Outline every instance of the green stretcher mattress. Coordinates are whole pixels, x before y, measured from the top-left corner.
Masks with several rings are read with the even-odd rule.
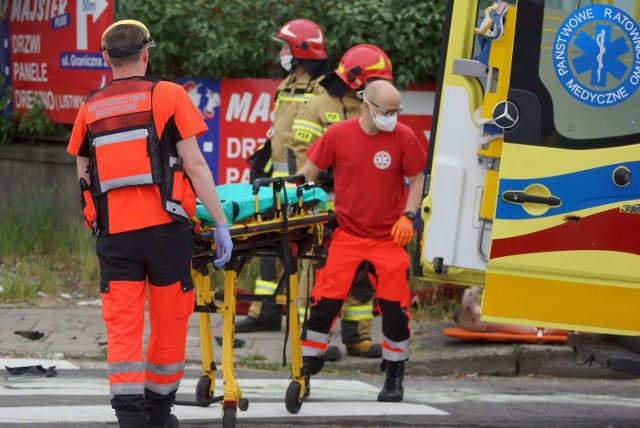
[[[254,212],[254,203],[253,186],[250,184],[227,184],[215,186],[221,202],[221,204],[229,225],[253,216]],[[302,198],[305,209],[318,209],[322,211],[326,209],[327,196],[325,191],[320,188],[314,187],[309,189],[303,190]],[[273,211],[275,204],[273,196],[273,190],[271,187],[261,186],[258,193],[259,207],[261,216]],[[214,225],[213,219],[198,198],[196,209],[196,217],[207,225]],[[283,192],[286,191],[289,205],[297,205],[296,188],[286,188],[281,191],[281,203],[284,208],[285,202],[285,197]]]

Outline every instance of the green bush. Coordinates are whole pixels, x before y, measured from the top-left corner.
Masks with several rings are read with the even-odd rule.
[[[351,46],[361,43],[371,43],[385,50],[391,59],[397,84],[402,88],[411,83],[424,83],[435,79],[440,55],[446,0],[407,2],[403,0],[329,0],[322,2],[306,0],[208,0],[192,1],[170,0],[162,2],[162,8],[154,0],[120,0],[117,19],[138,19],[146,24],[158,45],[152,51],[150,73],[174,78],[178,76],[271,78],[282,77],[277,61],[278,43],[271,39],[283,24],[292,19],[307,18],[316,21],[325,31],[330,65],[335,67],[343,53]]]
[[[12,97],[13,89],[11,86],[4,87],[4,76],[0,75],[0,143],[6,143],[12,141],[18,136],[49,136],[54,135],[68,137],[69,134],[68,127],[52,122],[49,118],[45,108],[39,95],[35,97],[33,107],[24,113],[13,111],[5,117],[4,112],[10,105]]]

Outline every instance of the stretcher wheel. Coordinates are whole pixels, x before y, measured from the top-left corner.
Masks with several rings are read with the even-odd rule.
[[[199,378],[196,388],[196,402],[202,404],[206,403],[210,403],[213,394],[210,390],[211,384],[211,377],[204,375]]]
[[[228,407],[223,409],[223,416],[222,420],[223,424],[223,428],[235,428],[236,426],[236,421],[237,423],[236,417],[237,409],[233,407]]]
[[[247,398],[243,398],[238,401],[238,407],[241,411],[245,411],[248,410],[249,406],[249,401]]]
[[[302,405],[302,397],[300,396],[301,386],[300,382],[290,382],[286,392],[285,402],[286,408],[288,412],[294,414],[298,413]]]

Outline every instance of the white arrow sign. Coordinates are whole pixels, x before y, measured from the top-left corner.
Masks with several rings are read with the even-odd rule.
[[[88,21],[87,17],[91,15],[94,24],[101,15],[107,8],[109,4],[108,0],[77,0],[77,6],[76,10],[77,16],[77,20],[76,24],[77,30],[76,34],[77,50],[88,50],[88,38],[87,29]]]

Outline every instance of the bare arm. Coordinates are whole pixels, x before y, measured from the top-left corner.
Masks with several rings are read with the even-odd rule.
[[[200,150],[195,136],[191,136],[177,143],[176,147],[178,154],[182,159],[185,171],[190,178],[195,192],[207,210],[214,220],[216,224],[227,224],[227,220],[221,206],[220,201],[211,172]]]
[[[88,174],[89,158],[84,156],[77,156],[76,159],[78,179],[84,178],[88,185],[89,183],[90,185],[90,178]]]
[[[320,173],[321,169],[311,161],[307,159],[307,162],[299,170],[296,174],[303,174],[308,182],[315,181]]]
[[[409,189],[405,211],[410,211],[415,213],[421,205],[424,182],[424,177],[423,172],[408,178],[409,184]]]

